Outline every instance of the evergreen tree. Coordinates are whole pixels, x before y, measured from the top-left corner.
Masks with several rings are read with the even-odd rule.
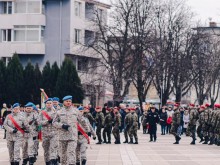
[[[12,104],[16,102],[23,103],[25,102],[22,100],[22,96],[24,92],[23,83],[24,85],[23,76],[23,69],[22,65],[19,60],[19,58],[17,54],[14,54],[12,58],[7,67],[6,72],[6,83],[7,99],[7,103]]]
[[[33,81],[35,79],[34,70],[34,66],[30,63],[32,62],[28,62],[28,63],[24,70],[24,80],[23,82],[25,89],[22,95],[23,99],[24,102],[26,103],[30,101],[33,102],[35,102],[34,97],[34,89],[35,87]]]
[[[60,70],[56,62],[52,65],[51,72],[51,90],[52,96],[56,96],[57,95],[56,92],[56,84],[59,72],[60,72]]]
[[[46,64],[43,69],[42,74],[42,87],[50,98],[52,96],[51,91],[52,91],[51,89],[52,85],[51,74],[51,70],[50,63],[48,62],[46,62]]]
[[[34,96],[35,102],[36,104],[40,104],[41,102],[40,88],[42,88],[42,76],[41,72],[39,68],[39,65],[37,64],[35,65],[34,74],[34,82],[33,80],[34,86]]]
[[[5,101],[6,103],[6,89],[5,91],[6,87],[6,77],[5,79],[6,73],[6,68],[5,64],[1,59],[0,62],[0,107]]]
[[[56,87],[56,91],[59,97],[61,98],[66,95],[72,95],[73,97],[73,102],[76,103],[82,103],[84,96],[82,85],[79,77],[78,76],[76,69],[71,59],[66,57],[62,64],[59,75],[58,76]]]

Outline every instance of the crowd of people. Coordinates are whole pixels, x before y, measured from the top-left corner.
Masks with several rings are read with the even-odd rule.
[[[153,105],[143,108],[144,111],[137,105],[131,108],[127,105],[121,104],[117,107],[109,107],[105,104],[103,108],[99,107],[94,108],[90,105],[86,106],[74,106],[72,103],[72,96],[65,96],[60,104],[58,97],[48,98],[45,102],[45,107],[40,109],[39,105],[35,105],[30,102],[23,107],[18,103],[13,104],[9,109],[4,103],[1,113],[1,122],[5,130],[5,136],[9,153],[11,165],[19,165],[20,160],[20,148],[22,148],[22,165],[28,164],[32,165],[36,162],[38,154],[39,144],[39,140],[42,134],[42,146],[44,150],[44,159],[46,165],[57,165],[61,162],[61,165],[85,165],[87,161],[86,151],[90,142],[90,137],[97,141],[96,145],[105,144],[112,144],[112,133],[114,138],[114,144],[121,144],[121,140],[120,133],[123,133],[125,141],[122,143],[134,144],[138,144],[138,136],[137,132],[142,122],[143,134],[150,134],[150,142],[157,142],[157,128],[159,123],[161,127],[161,135],[172,134],[175,138],[174,144],[179,144],[182,134],[192,137],[192,145],[196,145],[196,131],[201,143],[211,145],[213,144],[220,145],[220,105],[216,104],[212,110],[208,104],[200,106],[196,106],[190,103],[187,107],[181,107],[178,103],[171,106],[164,106],[159,110]]]

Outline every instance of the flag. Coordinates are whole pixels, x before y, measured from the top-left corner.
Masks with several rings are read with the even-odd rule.
[[[41,108],[42,110],[45,106],[44,102],[48,99],[48,97],[44,90],[44,89],[41,88],[40,91],[41,89]]]

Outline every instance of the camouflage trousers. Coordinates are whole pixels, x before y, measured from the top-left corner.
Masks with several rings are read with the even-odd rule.
[[[15,141],[9,141],[8,139],[7,144],[7,146],[9,153],[10,162],[19,162],[20,160],[20,150],[22,146],[22,139],[18,139]]]
[[[203,138],[202,127],[200,124],[199,127],[198,125],[196,132],[197,130],[197,135],[201,140]]]
[[[76,151],[77,141],[71,140],[67,141],[59,141],[59,146],[60,152],[59,157],[60,155],[60,161],[61,165],[68,165],[72,164],[75,165],[76,163]]]
[[[56,142],[55,143],[55,149],[57,157],[58,158],[60,152],[59,149],[59,141],[58,137],[59,136],[54,136]],[[58,135],[58,131],[57,134]]]
[[[133,128],[131,127],[128,132],[130,139],[132,139],[134,137],[136,141],[138,139],[137,132],[138,129],[137,128]]]
[[[178,131],[179,126],[177,125],[172,124],[171,126],[170,133],[174,135],[176,138],[176,136],[180,136],[179,132]]]
[[[80,159],[81,161],[83,160],[87,160],[87,153],[86,153],[88,146],[88,142],[86,138],[82,135],[80,135],[79,134],[78,139],[76,150],[76,162],[79,163],[80,163]]]
[[[124,134],[125,140],[129,141],[128,140],[129,127],[125,127],[124,132]]]
[[[117,126],[114,126],[112,132],[114,136],[116,141],[119,142],[120,142],[120,133],[119,126],[115,125]]]
[[[22,158],[25,159],[26,159],[30,157],[34,157],[35,152],[34,147],[34,142],[33,137],[28,137],[30,138],[24,138],[22,148]]]
[[[37,137],[35,137],[34,142],[34,155],[37,155],[38,153],[39,145],[39,141]]]
[[[97,125],[96,134],[98,138],[98,141],[101,142],[102,142],[101,133],[101,131],[102,127],[98,126]]]
[[[55,148],[56,144],[56,140],[55,136],[49,137],[45,136],[43,137],[42,146],[44,150],[44,158],[45,162],[49,162],[50,160],[58,158],[57,157],[57,153]]]
[[[209,135],[209,129],[207,125],[203,124],[201,127],[201,132],[202,130],[203,137],[205,137]]]
[[[106,126],[103,130],[103,138],[105,142],[107,142],[106,139],[106,135],[107,133],[108,141],[111,142],[111,126]]]
[[[188,134],[188,131],[193,140],[197,139],[196,138],[196,125],[191,125],[193,126],[188,126],[187,131]]]

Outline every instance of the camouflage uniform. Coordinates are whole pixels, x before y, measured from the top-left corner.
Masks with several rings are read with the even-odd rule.
[[[59,142],[60,152],[61,164],[64,165],[75,165],[76,163],[76,149],[78,137],[77,122],[80,122],[83,127],[87,128],[87,125],[85,120],[83,120],[82,115],[77,109],[71,106],[72,107],[64,107],[60,110],[57,113],[54,119],[53,123],[55,127],[59,129]],[[67,124],[69,126],[66,131],[64,128],[66,128]]]
[[[108,112],[106,112],[106,114],[104,122],[104,126],[103,135],[104,143],[111,143],[111,136],[112,122],[112,117],[110,113]],[[107,142],[106,138],[106,134],[107,134],[108,140]]]
[[[130,121],[129,125],[130,127],[128,133],[130,138],[130,142],[128,143],[133,143],[133,136],[135,140],[135,144],[138,144],[138,138],[137,134],[138,126],[138,117],[136,113],[134,112],[136,111],[132,111],[131,114],[130,116],[129,114],[129,118],[128,120]]]
[[[125,121],[124,119],[125,124],[123,125],[125,125],[124,134],[125,138],[125,142],[123,143],[128,143],[128,134],[131,126],[130,123],[131,118],[131,114],[132,113],[128,112],[125,117]]]
[[[220,110],[217,110],[216,122],[216,126],[214,132],[215,130],[216,136],[215,135],[216,138],[216,145],[220,146]]]
[[[20,148],[22,147],[23,135],[20,131],[17,130],[17,132],[13,130],[16,130],[14,125],[11,120],[10,120],[8,116],[7,116],[4,122],[4,127],[7,131],[6,132],[7,145],[9,152],[9,154],[10,162],[14,162],[14,165],[19,165],[20,157]],[[23,125],[28,126],[24,119],[20,113],[13,113],[11,114],[14,119],[18,125],[19,125],[22,129]]]
[[[25,114],[24,112],[24,117],[26,121],[29,125],[28,128],[26,128],[28,131],[29,132],[24,134],[24,139],[22,148],[23,154],[22,153],[23,160],[23,164],[27,164],[28,158],[30,162],[31,163],[33,164],[36,160],[36,151],[34,143],[34,141],[36,141],[38,137],[38,121],[37,123],[38,118],[38,114],[37,114],[34,112],[29,112],[31,113],[26,112]]]
[[[34,151],[35,159],[36,159],[37,154],[38,156],[39,142],[38,137],[39,131],[39,127],[37,124],[36,129],[37,131],[35,140],[34,141]],[[38,118],[38,114],[39,115],[37,111],[34,111],[36,117]],[[35,161],[36,161],[37,160],[35,160]]]
[[[57,130],[52,124],[52,120],[53,120],[56,114],[56,113],[55,109],[45,109],[44,111],[48,114],[51,119],[51,121],[47,121],[49,120],[44,116],[42,112],[39,115],[39,122],[42,126],[42,135],[43,137],[42,146],[44,150],[44,159],[47,165],[48,164],[49,164],[51,160],[51,164],[56,163],[57,155],[56,147],[57,143],[57,139],[55,137]]]
[[[175,109],[177,110],[174,110],[174,112],[172,116],[172,123],[170,133],[174,135],[175,137],[176,142],[173,144],[179,144],[180,138],[181,140],[180,136],[180,132],[178,130],[180,126],[181,120],[181,115],[179,109]]]
[[[95,121],[95,120],[90,112],[84,112],[83,114],[84,118],[85,116],[89,121],[92,126],[93,124]]]
[[[196,136],[196,125],[198,118],[199,120],[199,115],[197,110],[194,108],[190,110],[189,119],[190,119],[189,122],[187,130],[187,134],[188,134],[192,137],[193,141],[192,140],[191,144],[195,144]]]
[[[78,138],[76,150],[76,165],[80,165],[80,159],[82,163],[82,165],[85,165],[87,160],[87,156],[86,152],[88,147],[88,141],[79,131],[78,133]],[[95,132],[92,127],[88,119],[84,117],[83,117],[87,124],[87,126],[86,128],[84,124],[84,128],[81,124],[81,126],[84,130],[84,132],[88,134],[89,131],[92,135],[93,137],[97,136],[95,134]]]
[[[120,130],[119,129],[121,125],[121,116],[119,112],[116,112],[115,115],[114,122],[114,126],[112,132],[115,138],[115,144],[120,144],[120,131],[119,133]]]
[[[210,117],[211,117],[209,132],[210,141],[209,145],[211,145],[215,143],[215,141],[217,133],[217,127],[219,118],[217,117],[219,117],[220,109],[217,109],[212,112]]]
[[[102,143],[101,132],[101,130],[104,125],[104,114],[101,112],[97,112],[96,115],[95,119],[97,128],[96,130],[96,134],[98,138],[98,142],[99,140],[98,144]]]
[[[148,112],[146,109],[143,114],[141,119],[142,123],[143,130],[143,134],[144,134],[148,133],[146,132],[147,130],[147,124],[146,126],[147,122],[146,124],[146,119]]]

